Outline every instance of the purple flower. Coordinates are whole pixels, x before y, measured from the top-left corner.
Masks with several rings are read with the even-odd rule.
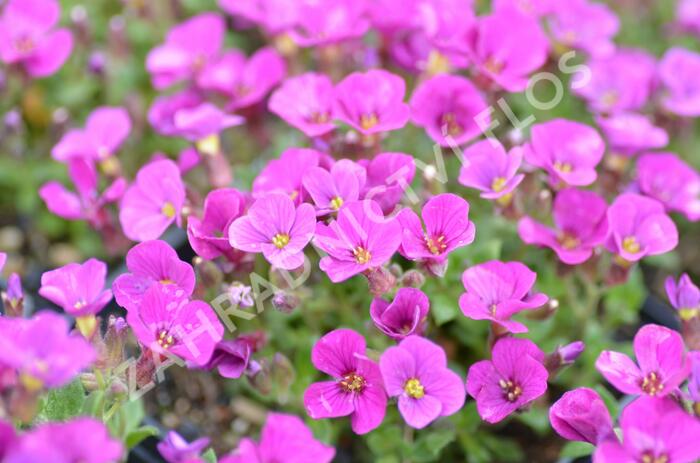
[[[430,303],[428,297],[420,290],[413,288],[400,288],[391,303],[381,298],[374,298],[370,306],[370,315],[376,327],[385,334],[395,340],[401,340],[410,335],[422,335],[425,327],[426,318],[429,311]]]
[[[189,300],[178,296],[166,285],[152,285],[145,293],[139,306],[127,307],[127,321],[140,344],[151,351],[163,355],[171,354],[200,366],[207,364],[211,357],[216,346],[223,336],[224,328],[213,309],[203,301]]]
[[[611,54],[616,49],[612,39],[617,33],[620,26],[618,18],[612,10],[605,4],[588,0],[569,0],[565,2],[553,2],[553,13],[549,18],[549,28],[555,40],[560,47],[580,49],[592,56],[602,56]]]
[[[456,195],[449,193],[445,193],[434,196],[426,202],[421,211],[421,216],[425,225],[425,231],[417,214],[408,208],[403,208],[397,217],[402,227],[402,234],[400,251],[407,259],[428,261],[444,262],[448,254],[457,248],[465,246],[474,241],[476,229],[474,223],[469,220],[469,205],[467,201]]]
[[[360,188],[365,184],[365,169],[350,160],[343,159],[333,164],[329,171],[320,167],[312,167],[306,171],[302,181],[303,186],[314,202],[319,216],[338,211],[345,203],[359,200]]]
[[[305,198],[302,183],[305,173],[311,168],[319,165],[323,154],[315,150],[302,148],[289,148],[280,155],[279,159],[271,160],[254,180],[252,189],[254,197],[260,197],[272,192],[282,193],[287,195],[299,205]]]
[[[273,265],[280,268],[290,270],[300,267],[304,262],[304,256],[303,249],[310,241],[313,236],[316,223],[315,211],[311,205],[304,203],[297,207],[289,196],[277,193],[272,193],[256,200],[245,216],[237,218],[229,227],[228,235],[231,246],[241,251],[257,253],[262,252],[265,258]]]
[[[332,120],[332,114],[334,98],[334,86],[329,77],[323,74],[310,72],[285,80],[279,88],[273,92],[268,103],[269,110],[276,114],[289,124],[300,130],[310,137],[318,137],[333,130],[335,126]]]
[[[399,76],[380,69],[374,69],[364,73],[354,72],[337,84],[335,91],[336,96],[334,114],[337,119],[348,124],[363,134],[367,135],[399,129],[405,125],[410,115],[410,107],[402,101],[405,94],[405,81]]]
[[[691,463],[700,458],[700,448],[697,444],[697,437],[700,433],[700,421],[689,415],[676,403],[670,399],[658,399],[642,397],[635,400],[624,408],[620,422],[623,439],[623,444],[614,439],[600,443],[593,457],[593,463],[631,463],[644,462]]]
[[[685,349],[682,337],[676,332],[668,328],[653,324],[643,326],[634,337],[634,350],[639,366],[632,361],[627,355],[613,351],[602,351],[596,362],[596,368],[612,385],[620,391],[627,394],[645,394],[650,396],[663,397],[673,393],[688,376],[690,369],[690,365],[685,353]]]
[[[134,241],[145,241],[159,238],[168,227],[175,221],[180,226],[181,220],[180,214],[185,200],[185,189],[177,166],[172,160],[162,160],[152,162],[144,166],[138,171],[135,181],[126,192],[121,200],[119,217],[125,236]]]
[[[608,219],[610,227],[610,232],[607,243],[607,248],[628,262],[635,262],[647,255],[654,255],[666,253],[675,248],[678,242],[678,232],[674,223],[664,211],[663,204],[653,199],[632,193],[626,193],[617,197],[608,210]]]
[[[380,425],[384,418],[387,400],[379,367],[376,363],[366,356],[366,346],[364,338],[355,331],[347,329],[337,329],[322,337],[313,347],[311,357],[312,362],[317,369],[333,377],[332,381],[317,382],[310,385],[304,393],[304,405],[309,416],[314,419],[350,416],[353,431],[358,434],[366,434]]]
[[[694,411],[696,415],[700,415],[700,351],[692,351],[688,353],[688,357],[691,364],[691,371],[688,383],[688,390],[690,399],[694,402]]]
[[[7,64],[20,64],[32,77],[46,77],[56,72],[64,63],[70,55],[73,45],[73,38],[71,32],[67,29],[54,29],[60,18],[60,5],[58,1],[52,0],[8,0],[0,17],[0,59]]]
[[[487,104],[484,98],[474,85],[467,79],[459,76],[442,74],[422,82],[413,93],[410,103],[413,123],[424,128],[430,137],[442,146],[459,145],[466,143],[481,134],[481,128],[477,122],[477,116],[487,110]],[[483,123],[486,127],[490,122],[490,116],[484,119]]]
[[[248,366],[252,352],[250,342],[242,338],[238,338],[234,340],[223,340],[218,343],[208,363],[204,368],[210,370],[217,368],[220,375],[223,377],[232,379],[241,377],[246,370]]]
[[[700,36],[700,2],[697,0],[681,0],[677,2],[676,11],[676,20],[682,28],[693,33],[697,36]]]
[[[466,387],[469,394],[476,399],[477,410],[482,419],[490,423],[496,423],[544,394],[547,388],[548,372],[542,364],[544,353],[533,343],[527,339],[503,338],[493,346],[491,361],[485,360],[473,364],[468,371]]]
[[[225,31],[225,23],[219,15],[212,13],[204,13],[187,20],[174,27],[168,32],[165,42],[150,51],[146,60],[146,68],[152,77],[153,85],[156,89],[162,89],[179,82],[194,79],[210,61],[217,56],[223,43]]]
[[[538,275],[519,262],[510,262],[490,261],[469,268],[462,274],[462,281],[466,291],[460,296],[459,305],[464,315],[475,320],[491,320],[513,333],[527,332],[527,327],[521,323],[510,319],[514,315],[521,311],[538,308],[548,301],[548,297],[541,293],[532,294],[532,288]]]
[[[398,408],[403,418],[409,426],[419,429],[423,428],[439,417],[452,415],[461,409],[465,400],[465,391],[461,378],[447,367],[447,360],[444,350],[438,345],[424,338],[412,335],[402,340],[398,346],[388,348],[380,357],[380,368],[387,393],[391,397],[398,397]]]
[[[518,224],[518,232],[522,240],[528,244],[548,247],[555,251],[561,261],[570,265],[575,265],[584,262],[590,258],[595,247],[604,243],[608,235],[607,205],[604,198],[591,191],[569,188],[559,191],[554,199],[553,214],[554,228],[548,227],[527,216],[521,219]]]
[[[470,46],[469,54],[480,74],[484,76],[509,92],[521,92],[528,87],[529,74],[535,71],[545,64],[549,51],[549,40],[536,19],[526,15],[515,9],[499,9],[490,15],[479,18],[476,25],[470,33],[468,38]]]
[[[117,277],[112,286],[116,302],[122,307],[128,309],[139,306],[146,291],[155,284],[166,285],[173,289],[176,295],[185,298],[189,297],[193,292],[195,284],[195,275],[192,266],[180,260],[172,247],[164,241],[163,240],[147,241],[136,245],[126,254],[126,265],[130,273],[126,273]]]
[[[205,199],[202,219],[190,215],[188,219],[188,226],[187,231],[189,242],[195,252],[202,258],[211,260],[223,255],[233,262],[239,260],[236,252],[231,249],[228,238],[228,231],[232,222],[244,213],[246,202],[244,195],[238,190],[231,188],[222,188],[210,192]]]
[[[567,392],[550,407],[549,414],[550,424],[559,435],[568,440],[588,442],[594,445],[614,435],[611,416],[604,402],[598,393],[591,389],[582,387]]]
[[[665,91],[662,104],[667,111],[680,116],[693,117],[700,115],[700,88],[697,84],[697,76],[700,71],[700,54],[679,47],[675,47],[668,50],[659,63],[658,74]]]
[[[514,147],[508,153],[496,139],[479,141],[471,145],[464,150],[464,163],[460,170],[459,181],[462,185],[479,190],[481,198],[498,200],[502,203],[508,204],[512,198],[512,192],[523,180],[525,174],[516,174],[522,162],[523,155],[521,147]]]
[[[380,266],[389,260],[398,248],[401,242],[401,227],[397,219],[384,218],[379,206],[375,201],[365,200],[346,204],[338,213],[337,219],[332,221],[327,225],[321,222],[317,223],[314,240],[316,245],[328,254],[320,260],[320,267],[334,283],[343,281],[357,274]]]
[[[2,271],[6,263],[7,259],[7,254],[3,252],[0,252],[0,272]]]
[[[684,273],[676,283],[673,277],[669,276],[665,282],[665,287],[668,298],[671,304],[679,313],[680,317],[684,320],[689,320],[700,314],[700,289],[693,283],[688,275]]]
[[[280,34],[289,30],[297,21],[299,14],[299,4],[295,2],[290,2],[287,0],[219,0],[218,2],[220,7],[230,14],[236,16],[245,21],[256,24],[263,28],[268,33],[272,35]]]
[[[556,355],[560,358],[562,364],[565,365],[572,364],[578,359],[585,349],[585,343],[582,341],[575,341],[566,345],[557,347],[556,351]]]
[[[366,181],[361,194],[362,198],[376,201],[384,213],[390,213],[401,199],[406,189],[408,189],[415,175],[415,161],[411,155],[395,152],[387,152],[376,155],[371,161],[362,160],[358,163],[366,168]]]
[[[190,443],[185,440],[181,435],[174,431],[169,431],[166,435],[165,439],[158,443],[157,448],[159,452],[167,463],[189,463],[198,458],[201,453],[209,444],[209,439],[205,437],[196,440]]]
[[[640,157],[637,164],[637,185],[641,193],[662,202],[667,210],[683,213],[691,221],[700,221],[700,173],[673,153],[649,153]]]
[[[366,2],[351,0],[316,0],[312,2],[300,2],[298,9],[298,16],[293,28],[290,32],[290,36],[298,46],[307,47],[330,44],[362,36],[369,27],[369,20],[365,17],[366,9]]]
[[[439,55],[450,57],[464,55],[467,51],[467,45],[465,41],[465,36],[474,25],[474,0],[424,0],[417,3],[417,14],[413,15],[419,26],[433,48],[437,49]],[[402,2],[399,8],[406,9],[406,2]]]
[[[647,150],[661,148],[667,145],[669,140],[668,133],[662,128],[655,126],[652,122],[649,117],[639,114],[622,112],[606,118],[602,117],[597,117],[596,122],[605,136],[612,151],[617,154],[628,156]]]
[[[507,9],[515,7],[522,13],[536,17],[541,17],[551,13],[554,4],[557,0],[493,0],[493,9],[496,11],[500,9]]]
[[[605,144],[596,130],[584,124],[564,119],[555,119],[544,123],[533,125],[531,132],[531,142],[526,145],[524,155],[527,162],[548,172],[550,176],[550,182],[555,184],[559,182],[574,186],[584,186],[592,183],[597,179],[596,167],[601,160],[605,151]]]
[[[69,383],[82,371],[94,362],[96,354],[92,346],[81,336],[70,334],[67,320],[52,311],[40,311],[30,319],[0,317],[0,365],[16,370],[19,375],[19,380],[27,390],[36,391],[44,388],[59,388]]]
[[[109,302],[112,298],[112,290],[104,289],[107,270],[106,264],[96,259],[89,259],[82,264],[72,263],[57,269],[43,273],[39,293],[43,297],[49,300],[60,307],[69,314],[76,317],[95,315],[101,311]]]
[[[83,157],[97,161],[106,159],[114,154],[128,136],[131,129],[131,121],[125,108],[119,107],[99,107],[90,114],[83,129],[75,129],[67,132],[53,149],[51,153],[53,158],[61,162],[66,162],[75,157]]]
[[[301,419],[296,416],[279,413],[269,413],[265,424],[261,432],[260,443],[255,443],[252,439],[246,438],[242,439],[237,448],[233,453],[220,459],[220,463],[271,463],[283,461],[293,463],[313,462],[318,463],[330,463],[335,455],[335,449],[315,439],[311,430]]]

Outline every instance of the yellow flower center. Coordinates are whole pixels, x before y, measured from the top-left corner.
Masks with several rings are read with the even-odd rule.
[[[353,254],[357,263],[363,265],[369,262],[371,258],[371,255],[369,251],[361,246],[357,246],[353,251]]]
[[[683,308],[679,309],[679,315],[681,319],[685,321],[689,321],[696,317],[700,314],[700,309],[696,308]]]
[[[624,238],[622,242],[622,248],[628,253],[635,254],[641,251],[641,247],[635,236],[629,236]]]
[[[35,44],[31,37],[21,37],[15,41],[15,49],[21,53],[29,53],[33,51],[35,47]]]
[[[160,282],[158,283],[165,285],[174,284],[174,281],[170,279],[163,279],[158,281]]]
[[[159,333],[157,340],[158,344],[164,349],[168,349],[174,345],[175,339],[168,331],[164,330]]]
[[[379,123],[379,120],[376,114],[372,113],[370,114],[365,114],[361,115],[360,120],[360,125],[362,129],[367,130],[371,129]]]
[[[76,326],[81,334],[86,338],[91,338],[95,331],[97,327],[97,318],[93,315],[84,315],[76,318]]]
[[[567,162],[555,161],[553,166],[555,170],[556,170],[563,173],[568,173],[572,171],[573,167],[569,162]]]
[[[521,396],[523,391],[521,387],[510,380],[499,379],[499,385],[503,391],[505,397],[508,401],[513,402],[517,400]]]
[[[308,117],[308,121],[311,123],[316,124],[324,124],[328,122],[330,118],[327,112],[314,112]]]
[[[21,373],[19,377],[19,381],[26,390],[32,392],[37,392],[43,388],[43,381],[30,374],[26,373]]]
[[[412,378],[407,381],[404,386],[405,391],[411,398],[418,399],[423,398],[425,394],[424,387],[417,378]]]
[[[489,57],[485,63],[484,68],[488,71],[493,74],[499,74],[503,70],[504,66],[503,62],[494,57]]]
[[[563,232],[557,237],[558,241],[563,248],[567,250],[571,250],[577,248],[580,244],[580,240],[575,236],[567,232]]]
[[[340,196],[336,196],[330,201],[330,205],[333,210],[339,210],[341,206],[342,206],[344,202],[342,198]]]
[[[345,375],[339,383],[342,389],[346,392],[360,392],[364,388],[366,384],[366,380],[361,376],[353,372]]]
[[[641,463],[669,463],[669,458],[666,454],[662,454],[658,456],[655,456],[654,451],[646,451],[642,456]]]
[[[619,97],[618,93],[613,90],[611,90],[607,92],[602,96],[601,101],[603,105],[609,107],[614,105],[618,101]]]
[[[432,76],[433,75],[444,73],[448,73],[450,71],[451,67],[449,58],[445,55],[436,50],[432,50],[428,57],[426,69],[428,74]]]
[[[172,218],[175,216],[176,212],[174,205],[170,202],[165,202],[162,207],[161,209],[161,213],[168,218]]]
[[[447,246],[445,242],[445,236],[441,235],[436,238],[432,238],[425,235],[425,241],[427,246],[430,252],[435,255],[439,255],[446,250]]]
[[[497,177],[492,180],[491,188],[494,192],[498,193],[502,191],[503,191],[507,182],[506,178],[502,177]]]
[[[448,112],[442,115],[441,121],[441,125],[443,134],[452,136],[456,136],[460,135],[463,131],[462,125],[457,122],[456,114]]]
[[[641,387],[644,392],[652,396],[657,394],[664,389],[664,385],[661,379],[657,373],[651,372],[642,380]]]
[[[290,236],[286,233],[278,233],[272,238],[272,242],[278,249],[282,249],[288,244],[290,240]]]
[[[196,141],[195,145],[197,149],[201,154],[213,156],[217,155],[221,151],[220,144],[220,140],[218,134],[213,134]]]

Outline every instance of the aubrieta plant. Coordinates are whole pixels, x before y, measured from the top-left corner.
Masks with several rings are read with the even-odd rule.
[[[594,463],[691,463],[700,461],[700,184],[697,119],[700,115],[700,0],[153,0],[0,0],[0,271],[4,272],[0,324],[0,463],[102,463],[160,461],[169,463],[488,462],[570,462],[585,456]]]

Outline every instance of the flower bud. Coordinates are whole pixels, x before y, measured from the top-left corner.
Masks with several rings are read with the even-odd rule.
[[[409,270],[402,275],[401,281],[401,285],[405,287],[420,288],[425,282],[425,277],[423,273],[418,270]]]
[[[395,286],[396,278],[392,275],[390,271],[383,267],[377,267],[379,268],[371,269],[365,272],[368,282],[370,292],[375,296],[378,297],[390,291]]]
[[[277,291],[274,295],[272,299],[272,304],[275,309],[281,312],[286,313],[290,313],[298,306],[300,302],[299,298],[295,295],[291,293],[283,291]]]
[[[554,429],[559,435],[568,440],[589,442],[595,444],[614,435],[611,416],[604,402],[597,392],[588,388],[578,388],[566,393],[556,402],[551,406],[549,415],[551,424]]]
[[[218,288],[221,286],[223,279],[223,274],[217,265],[211,261],[202,259],[201,257],[194,257],[193,263],[197,277],[197,281],[206,289],[215,287]]]
[[[23,304],[24,300],[21,280],[18,274],[12,273],[8,279],[7,291],[2,293],[2,299],[6,316],[21,317],[23,313]]]
[[[581,341],[576,341],[564,346],[560,346],[552,353],[547,355],[545,358],[544,364],[552,377],[562,368],[575,362],[575,361],[585,349],[585,344]]]

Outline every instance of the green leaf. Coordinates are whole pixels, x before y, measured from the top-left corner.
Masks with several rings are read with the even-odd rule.
[[[216,454],[212,448],[210,448],[200,456],[207,463],[217,463],[218,460]]]
[[[575,459],[580,457],[587,456],[592,454],[595,448],[592,444],[585,442],[572,441],[567,443],[561,450],[560,457],[565,458]]]
[[[41,421],[64,421],[78,415],[82,410],[86,398],[84,389],[79,379],[77,379],[62,388],[50,390],[44,398],[38,420]]]
[[[445,447],[455,440],[456,436],[456,432],[454,428],[443,428],[428,431],[419,437],[414,444],[407,455],[414,461],[419,463],[436,461]]]
[[[607,292],[604,298],[604,302],[606,311],[606,321],[609,325],[614,327],[619,325],[633,323],[637,322],[638,314],[640,308],[646,296],[646,291],[641,272],[637,266],[630,273],[628,280],[623,284],[610,288]]]
[[[133,448],[145,439],[149,437],[159,435],[159,431],[156,427],[152,426],[143,426],[128,433],[125,440],[125,443],[128,449]]]
[[[459,311],[457,301],[450,297],[450,296],[443,293],[434,293],[432,300],[430,312],[437,326],[442,325],[454,319],[458,315]]]
[[[597,384],[593,388],[601,397],[609,411],[611,416],[614,418],[618,416],[620,407],[618,402],[609,390],[601,384]]]

